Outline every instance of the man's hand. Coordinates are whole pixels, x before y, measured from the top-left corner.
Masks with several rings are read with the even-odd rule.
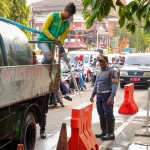
[[[55,38],[53,41],[57,46],[59,41],[59,40]]]
[[[109,98],[107,102],[110,106],[111,105],[114,103],[114,99],[110,98]]]
[[[90,99],[90,103],[91,101],[93,104],[94,100],[94,97],[91,97]]]

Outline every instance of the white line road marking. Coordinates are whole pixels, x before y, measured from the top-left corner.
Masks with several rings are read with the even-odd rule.
[[[137,115],[133,115],[127,119],[126,122],[125,122],[118,128],[117,129],[115,132],[115,136],[116,136],[120,133],[123,133],[121,134],[126,135],[122,132],[126,126],[131,122],[132,122],[132,121],[136,116]],[[105,141],[100,145],[99,150],[103,150],[108,147],[109,143],[110,145],[112,141],[111,140],[109,141]],[[139,108],[142,109],[145,107],[145,104],[144,104]]]

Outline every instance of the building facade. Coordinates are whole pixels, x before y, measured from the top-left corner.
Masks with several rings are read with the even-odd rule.
[[[114,15],[109,15],[107,19],[105,19],[101,22],[95,22],[93,26],[88,30],[86,30],[85,22],[82,17],[82,9],[83,11],[82,5],[80,0],[72,0],[72,1],[76,6],[77,12],[73,16],[73,17],[69,19],[70,23],[69,33],[68,34],[64,47],[67,49],[72,50],[87,49],[91,48],[95,49],[100,48],[104,48],[107,46],[113,47],[113,29],[116,22],[117,21],[110,18],[114,18]],[[43,23],[50,12],[53,12],[62,11],[66,5],[71,1],[67,0],[62,0],[64,1],[56,0],[42,0],[31,4],[32,18],[32,27],[39,29],[42,27]]]

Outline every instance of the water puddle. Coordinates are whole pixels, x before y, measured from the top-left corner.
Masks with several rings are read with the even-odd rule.
[[[129,146],[127,150],[150,150],[150,145],[143,144],[139,143],[133,143],[130,145]]]

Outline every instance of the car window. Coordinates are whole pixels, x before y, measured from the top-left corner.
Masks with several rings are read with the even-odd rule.
[[[68,55],[70,58],[70,62],[74,62],[74,58],[76,54],[68,54]]]
[[[142,55],[144,56],[141,55],[139,56],[129,56],[126,58],[125,65],[150,65],[150,55]]]
[[[88,54],[84,54],[84,63],[88,63],[89,61],[89,55]]]

